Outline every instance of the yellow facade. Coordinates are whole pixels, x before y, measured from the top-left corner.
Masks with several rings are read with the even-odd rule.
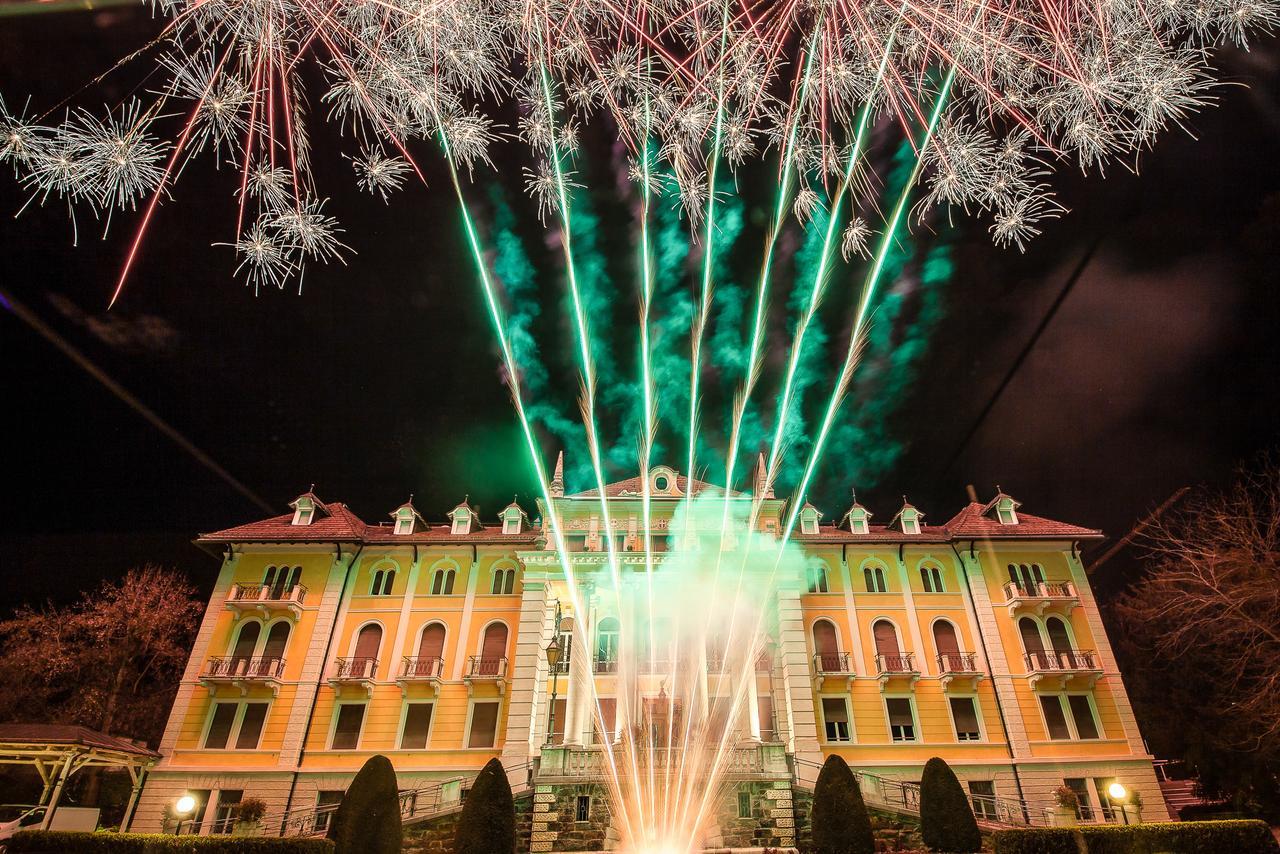
[[[223,562],[161,745],[162,759],[147,782],[131,828],[159,831],[174,800],[189,790],[203,803],[192,822],[204,833],[226,831],[230,805],[252,796],[268,803],[267,832],[277,832],[285,819],[330,802],[372,754],[390,756],[404,789],[419,789],[434,781],[465,781],[494,756],[536,781],[544,774],[563,782],[568,753],[599,751],[581,680],[592,680],[591,697],[615,698],[618,678],[604,660],[604,611],[574,615],[592,665],[554,676],[559,713],[554,747],[546,739],[552,682],[545,659],[556,604],[567,612],[566,570],[547,534],[513,504],[487,521],[465,503],[451,511],[448,525],[428,525],[409,504],[393,512],[391,524],[367,525],[344,506],[307,495],[295,499],[292,514],[200,537]],[[743,745],[775,745],[787,756],[787,783],[808,784],[824,755],[836,753],[870,775],[911,782],[931,756],[943,756],[973,790],[1045,815],[1053,808],[1052,790],[1067,781],[1085,795],[1085,821],[1112,817],[1102,784],[1116,778],[1142,795],[1144,819],[1168,817],[1079,558],[1079,547],[1098,533],[1029,515],[1003,493],[987,504],[972,503],[944,525],[928,526],[908,504],[886,525],[870,525],[856,505],[838,526],[824,525],[807,505],[794,538],[809,558],[810,576],[767,592],[777,652],[753,680],[761,705],[738,723]],[[573,553],[573,573],[579,587],[602,575],[601,499],[595,493],[567,496],[552,497]],[[678,499],[708,486],[655,468],[651,523],[659,564]],[[633,478],[605,490],[623,556],[643,547],[635,522],[640,505]],[[759,529],[776,532],[786,518],[786,502],[770,497],[759,503]]]

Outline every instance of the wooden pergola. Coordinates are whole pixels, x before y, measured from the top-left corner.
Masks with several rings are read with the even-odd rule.
[[[0,724],[0,764],[31,766],[39,774],[43,784],[39,805],[46,808],[41,824],[42,829],[48,828],[57,809],[66,782],[77,771],[87,768],[125,769],[131,776],[132,790],[121,826],[127,827],[137,803],[147,770],[160,758],[160,754],[130,741],[75,725],[53,724]]]

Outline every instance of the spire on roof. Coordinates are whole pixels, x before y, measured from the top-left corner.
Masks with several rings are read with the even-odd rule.
[[[559,451],[554,469],[553,476],[549,485],[549,493],[552,498],[560,498],[564,497],[564,476],[563,472],[564,464],[564,456],[563,451]]]
[[[766,466],[764,454],[759,452],[755,471],[754,486],[754,494],[759,497],[764,498],[775,498],[774,492],[768,483]]]

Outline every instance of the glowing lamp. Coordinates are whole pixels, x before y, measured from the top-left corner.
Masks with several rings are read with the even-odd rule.
[[[184,795],[177,800],[174,806],[176,812],[181,815],[185,815],[191,812],[196,807],[196,801],[191,795]]]
[[[1108,788],[1108,794],[1114,801],[1124,801],[1128,793],[1125,787],[1120,782],[1112,782]]]

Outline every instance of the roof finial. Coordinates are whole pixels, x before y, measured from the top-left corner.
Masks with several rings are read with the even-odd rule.
[[[564,461],[564,455],[562,450],[558,454],[552,479],[549,485],[549,495],[554,498],[559,498],[564,497],[564,477],[563,473]]]
[[[856,493],[856,487],[851,487],[851,495],[853,502],[855,505],[858,503]]]
[[[313,493],[315,488],[315,484],[313,481],[310,486],[308,491],[309,493]]]

